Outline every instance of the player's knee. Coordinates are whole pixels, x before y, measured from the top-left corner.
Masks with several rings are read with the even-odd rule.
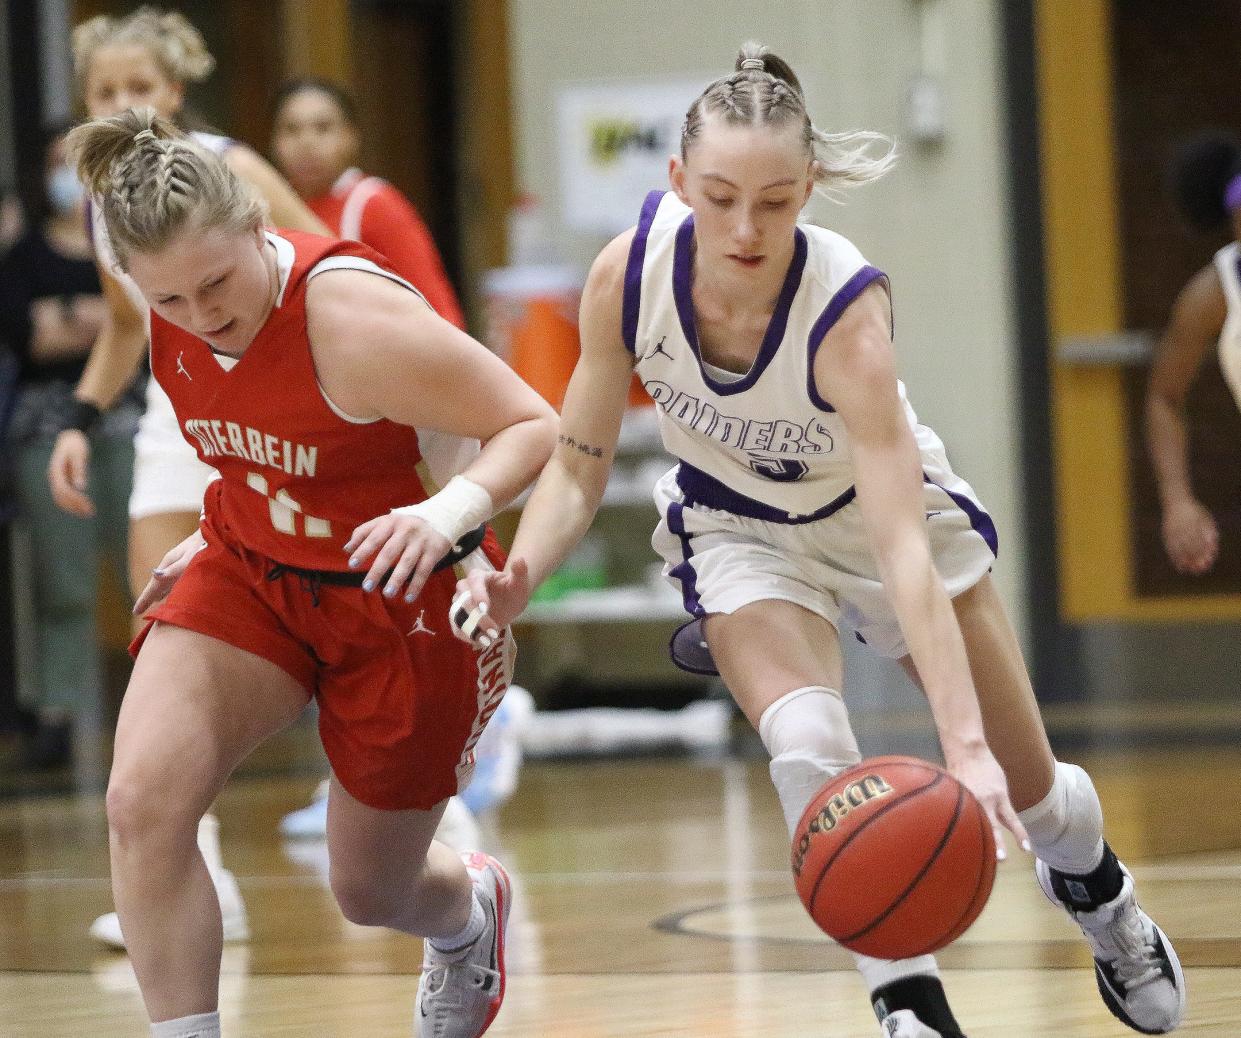
[[[153,841],[166,842],[183,838],[189,847],[193,845],[200,811],[183,803],[159,783],[140,771],[114,768],[106,793],[105,806],[110,833],[124,846]]]
[[[849,723],[847,712],[839,693],[821,686],[812,686],[790,692],[768,707],[760,719],[759,734],[771,757],[770,772],[790,833],[794,831],[802,812],[812,796],[829,778],[861,761],[861,756]]]
[[[1089,775],[1078,766],[1057,761],[1052,789],[1039,803],[1019,813],[1039,857],[1054,867],[1069,871],[1079,871],[1092,867],[1101,857],[1103,845],[1103,819],[1101,803]]]
[[[379,873],[365,873],[333,867],[330,876],[331,890],[345,918],[356,925],[369,926],[386,926],[392,922],[398,907],[394,899],[394,892],[390,884],[386,884]]]

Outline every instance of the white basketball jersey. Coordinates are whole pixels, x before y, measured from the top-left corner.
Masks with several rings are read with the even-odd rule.
[[[664,446],[680,463],[677,480],[687,499],[699,504],[769,521],[802,523],[825,517],[853,500],[855,479],[845,424],[818,392],[813,379],[814,360],[824,337],[852,301],[870,284],[887,280],[844,236],[805,224],[796,227],[794,255],[766,333],[750,371],[734,378],[704,362],[699,348],[692,297],[693,215],[673,193],[652,192],[646,199],[630,252],[624,287],[622,330],[626,346],[637,357],[636,372],[657,405]],[[931,430],[920,426],[907,402],[903,405],[922,451],[943,452],[942,444]]]
[[[1219,278],[1224,290],[1227,306],[1227,315],[1218,342],[1219,362],[1224,377],[1239,408],[1241,408],[1241,246],[1235,241],[1216,252],[1214,259]]]

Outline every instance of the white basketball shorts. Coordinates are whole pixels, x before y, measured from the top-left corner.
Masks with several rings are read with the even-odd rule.
[[[884,590],[856,500],[850,500],[827,517],[803,524],[773,522],[703,505],[687,497],[677,480],[679,466],[665,475],[655,487],[655,499],[662,518],[652,538],[653,547],[665,559],[664,574],[681,590],[687,612],[698,620],[714,613],[727,614],[756,601],[779,600],[793,602],[820,616],[839,629],[842,620],[856,631],[858,638],[884,656],[899,658],[909,653],[897,617]],[[995,527],[969,485],[954,474],[943,454],[923,452],[924,506],[933,560],[951,598],[974,586],[991,569],[997,550]],[[701,648],[701,636],[687,628],[695,647]],[[691,663],[686,669],[710,669]]]

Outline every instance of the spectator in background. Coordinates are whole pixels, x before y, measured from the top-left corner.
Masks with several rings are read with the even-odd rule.
[[[84,194],[74,171],[65,163],[62,132],[49,132],[45,152],[45,173],[29,202],[28,228],[0,262],[0,339],[6,341],[19,360],[16,399],[7,434],[6,452],[12,457],[15,498],[32,543],[32,585],[37,662],[28,704],[38,714],[38,724],[26,747],[25,764],[33,768],[56,768],[70,763],[73,722],[83,702],[100,689],[100,674],[95,627],[99,553],[115,564],[123,584],[126,567],[127,507],[133,468],[133,439],[142,406],[139,390],[131,389],[100,421],[92,434],[93,466],[90,493],[99,506],[93,518],[70,515],[56,507],[45,476],[55,439],[73,405],[72,393],[104,319],[104,304],[84,220]]]
[[[347,92],[331,81],[314,77],[303,77],[287,81],[278,89],[273,106],[272,157],[284,176],[306,203],[307,207],[339,237],[363,242],[383,254],[397,271],[415,286],[443,318],[464,329],[463,313],[432,236],[412,203],[395,187],[378,177],[367,175],[355,166],[361,146],[355,104]]]
[[[1213,567],[1219,551],[1219,529],[1215,517],[1197,495],[1193,485],[1186,414],[1186,398],[1210,351],[1216,348],[1220,369],[1235,400],[1241,408],[1241,201],[1241,141],[1230,133],[1210,132],[1185,145],[1173,168],[1173,184],[1182,214],[1198,231],[1229,232],[1232,239],[1182,287],[1156,349],[1148,379],[1145,413],[1145,432],[1161,502],[1161,531],[1167,556],[1179,574],[1202,575]]]

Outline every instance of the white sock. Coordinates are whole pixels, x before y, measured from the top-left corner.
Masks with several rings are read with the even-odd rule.
[[[871,994],[881,988],[898,980],[920,975],[938,977],[939,973],[936,960],[933,955],[925,955],[915,958],[900,960],[882,960],[854,953],[856,966]]]
[[[151,1024],[150,1033],[152,1038],[221,1038],[219,1011],[215,1011]]]
[[[477,890],[472,890],[470,916],[465,926],[459,933],[430,939],[430,944],[438,951],[448,954],[461,950],[473,944],[482,934],[486,924],[486,913],[479,899]]]

